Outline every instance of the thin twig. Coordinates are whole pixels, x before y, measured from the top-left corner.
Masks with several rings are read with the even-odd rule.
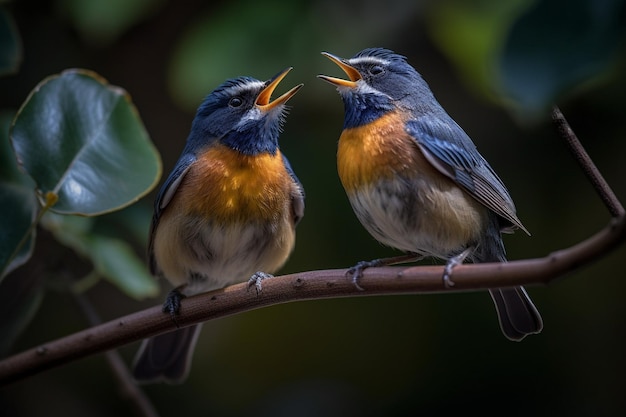
[[[159,417],[158,413],[151,402],[140,387],[135,383],[124,361],[116,350],[110,350],[105,352],[105,358],[118,382],[121,390],[122,395],[130,400],[138,414],[144,417]],[[102,323],[101,319],[87,298],[81,293],[74,292],[76,301],[91,326],[97,326]]]
[[[624,208],[584,148],[562,113],[559,108],[555,106],[552,112],[552,118],[560,134],[565,141],[574,158],[579,164],[584,173],[596,190],[612,216],[615,217],[623,216],[625,212]]]

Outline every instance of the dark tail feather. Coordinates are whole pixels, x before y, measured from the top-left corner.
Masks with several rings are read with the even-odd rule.
[[[520,341],[528,335],[540,333],[543,328],[543,322],[540,314],[523,287],[491,288],[490,293],[495,304],[501,329],[506,338],[513,341]],[[501,235],[500,219],[493,211],[490,216],[490,222],[473,258],[475,262],[506,262],[505,250]]]
[[[521,341],[526,335],[540,333],[543,327],[542,319],[539,313],[523,287],[515,287],[513,288],[491,289],[490,293],[495,304],[501,328],[504,335],[509,339],[515,341]]]
[[[144,340],[135,358],[133,369],[133,375],[136,381],[141,383],[164,382],[175,384],[183,382],[188,374],[195,345],[202,325],[194,325]]]

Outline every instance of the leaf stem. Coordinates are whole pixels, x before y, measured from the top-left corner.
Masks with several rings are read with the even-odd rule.
[[[71,288],[72,292],[78,296],[80,294],[84,294],[88,290],[96,285],[100,281],[101,277],[99,273],[95,270],[93,270],[82,278],[72,284]]]

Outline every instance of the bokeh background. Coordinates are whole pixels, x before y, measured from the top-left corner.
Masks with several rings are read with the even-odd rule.
[[[405,55],[427,80],[440,102],[468,133],[510,189],[520,217],[533,236],[518,234],[504,237],[510,259],[540,257],[580,241],[606,225],[609,216],[549,123],[547,104],[555,99],[619,198],[626,199],[626,93],[623,1],[425,0],[312,1],[18,0],[0,4],[14,20],[22,40],[23,60],[17,73],[0,77],[0,109],[16,110],[41,79],[69,68],[88,68],[128,91],[161,155],[165,173],[172,169],[185,140],[195,109],[203,97],[225,79],[244,74],[265,80],[289,65],[294,67],[277,93],[303,81],[305,86],[295,97],[280,143],[307,191],[306,215],[298,229],[298,246],[282,273],[346,267],[358,262],[396,253],[373,240],[355,219],[336,174],[335,152],[343,120],[343,106],[335,90],[315,77],[320,73],[339,76],[340,70],[319,54],[324,50],[347,58],[366,47],[385,46]],[[621,248],[592,265],[548,285],[528,288],[546,323],[543,333],[515,344],[501,336],[490,297],[484,292],[328,300],[281,305],[205,323],[188,382],[178,386],[155,385],[142,387],[161,415],[278,416],[385,416],[473,414],[479,415],[614,416],[626,413],[626,356],[625,249]],[[0,414],[8,416],[81,416],[136,415],[132,404],[123,394],[101,354],[52,370],[0,389]],[[87,320],[67,289],[73,279],[85,274],[91,266],[41,231],[34,257],[45,260],[46,268],[21,267],[13,275],[43,282],[46,289],[33,318],[9,351],[16,352],[88,327]],[[137,301],[103,280],[84,293],[105,321],[160,303],[169,287],[163,283],[160,296]],[[144,238],[127,235],[143,257],[154,191],[136,205],[110,218],[131,222]],[[127,363],[131,362],[138,343],[118,349]]]

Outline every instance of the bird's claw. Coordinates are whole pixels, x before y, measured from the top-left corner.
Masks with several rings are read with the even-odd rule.
[[[256,291],[257,295],[261,293],[262,291],[262,281],[269,278],[273,278],[273,275],[260,271],[258,271],[252,275],[248,281],[248,291],[253,285],[256,289]]]
[[[381,266],[381,260],[379,259],[369,261],[360,261],[354,266],[348,269],[346,273],[347,276],[351,276],[353,285],[360,291],[364,291],[364,288],[359,285],[359,280],[363,277],[363,272],[366,268],[375,267]]]
[[[455,283],[453,282],[451,277],[453,269],[458,265],[462,264],[467,257],[471,254],[474,249],[473,247],[469,247],[457,255],[456,255],[449,259],[444,268],[443,281],[445,288],[450,288],[455,286]]]
[[[450,288],[455,286],[455,284],[452,280],[451,276],[453,268],[458,264],[455,263],[449,263],[445,265],[443,276],[443,281],[445,288]]]
[[[171,318],[178,328],[176,317],[180,314],[181,300],[186,297],[186,296],[180,292],[177,287],[169,292],[164,303],[162,307],[162,312],[169,313]]]

